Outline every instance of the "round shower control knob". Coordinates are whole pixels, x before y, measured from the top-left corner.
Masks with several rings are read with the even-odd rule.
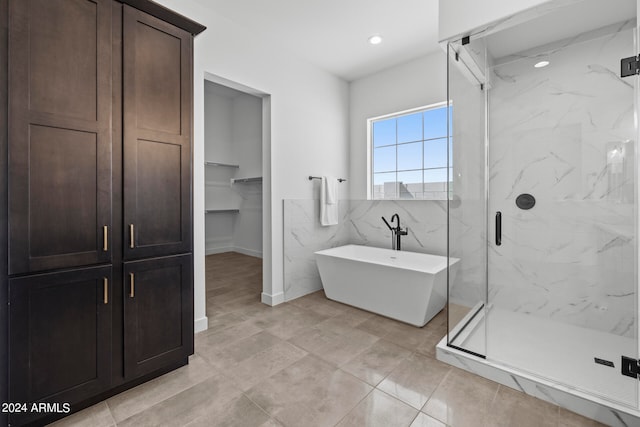
[[[536,202],[535,197],[530,194],[524,193],[519,195],[516,199],[516,204],[519,208],[524,210],[528,210],[534,207]]]

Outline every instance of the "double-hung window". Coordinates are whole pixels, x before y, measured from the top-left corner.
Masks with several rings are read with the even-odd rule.
[[[451,179],[451,162],[448,162],[448,153],[452,150],[447,141],[448,111],[446,102],[399,113],[368,119],[371,157],[370,177],[371,199],[414,199],[443,200],[447,199],[448,184]]]

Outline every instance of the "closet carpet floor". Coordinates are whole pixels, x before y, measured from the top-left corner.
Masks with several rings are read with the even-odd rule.
[[[421,329],[326,299],[322,291],[273,307],[260,303],[262,287],[262,260],[235,252],[206,256],[206,305],[209,329],[195,335],[195,352],[188,365],[111,398],[57,422],[56,426],[104,427],[113,426],[301,426],[409,426],[414,427],[471,426],[564,427],[597,426],[601,424],[506,387],[440,362],[435,359],[435,345],[446,333],[446,308]]]

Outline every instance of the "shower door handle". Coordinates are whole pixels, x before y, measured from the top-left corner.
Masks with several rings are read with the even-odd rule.
[[[498,246],[502,245],[501,244],[501,212],[497,210],[495,217],[495,244]]]

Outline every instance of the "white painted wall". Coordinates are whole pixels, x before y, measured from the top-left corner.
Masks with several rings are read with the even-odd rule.
[[[481,1],[473,0],[439,0],[439,41],[447,40],[461,36],[492,22],[504,19],[516,13],[550,2],[550,0],[485,0]]]
[[[206,89],[204,99],[206,116],[204,125],[206,142],[205,145],[205,160],[223,163],[234,163],[233,159],[231,142],[232,138],[232,99],[215,93],[211,89]]]
[[[205,142],[204,146],[205,160],[215,162],[230,164],[238,164],[237,159],[233,150],[233,99],[228,96],[224,96],[216,92],[212,84],[205,83],[204,112]],[[225,209],[238,208],[240,203],[239,197],[234,193],[230,185],[230,179],[236,174],[237,168],[205,166],[205,209]],[[234,226],[236,219],[234,214],[226,213],[209,213],[205,215],[205,250],[207,255],[217,253],[233,251]]]
[[[373,117],[396,112],[440,102],[446,101],[446,56],[444,52],[435,53],[351,82],[349,87],[350,101],[350,156],[349,171],[350,195],[353,200],[367,199],[367,168],[368,162],[367,119]]]
[[[247,177],[262,176],[262,149],[261,145],[262,119],[262,99],[251,95],[243,94],[233,99],[232,108],[232,143],[234,156],[240,166],[236,176],[241,177]]]
[[[247,94],[243,94],[233,99],[232,112],[232,142],[234,155],[240,167],[235,174],[237,178],[262,176],[262,99]],[[240,212],[236,215],[233,233],[233,250],[248,255],[262,257],[262,184],[257,182],[243,184],[243,183],[234,184],[232,189],[240,198]]]
[[[271,122],[270,153],[265,153],[264,186],[266,195],[264,216],[271,222],[263,229],[264,249],[264,277],[263,302],[278,303],[283,300],[283,198],[312,198],[313,187],[306,177],[310,174],[345,176],[348,169],[348,86],[346,82],[276,46],[265,36],[219,15],[205,2],[194,0],[158,0],[162,5],[198,21],[209,28],[194,41],[194,252],[194,286],[196,331],[206,329],[204,254],[204,76],[206,72],[228,79],[269,94]]]
[[[207,213],[205,217],[205,249],[207,255],[212,254],[233,251],[253,256],[262,257],[262,184],[258,182],[230,184],[230,178],[262,177],[262,99],[233,89],[216,90],[216,84],[205,82],[205,159],[212,162],[239,165],[239,169],[221,166],[205,166],[205,209],[239,209],[239,213],[223,212]]]

